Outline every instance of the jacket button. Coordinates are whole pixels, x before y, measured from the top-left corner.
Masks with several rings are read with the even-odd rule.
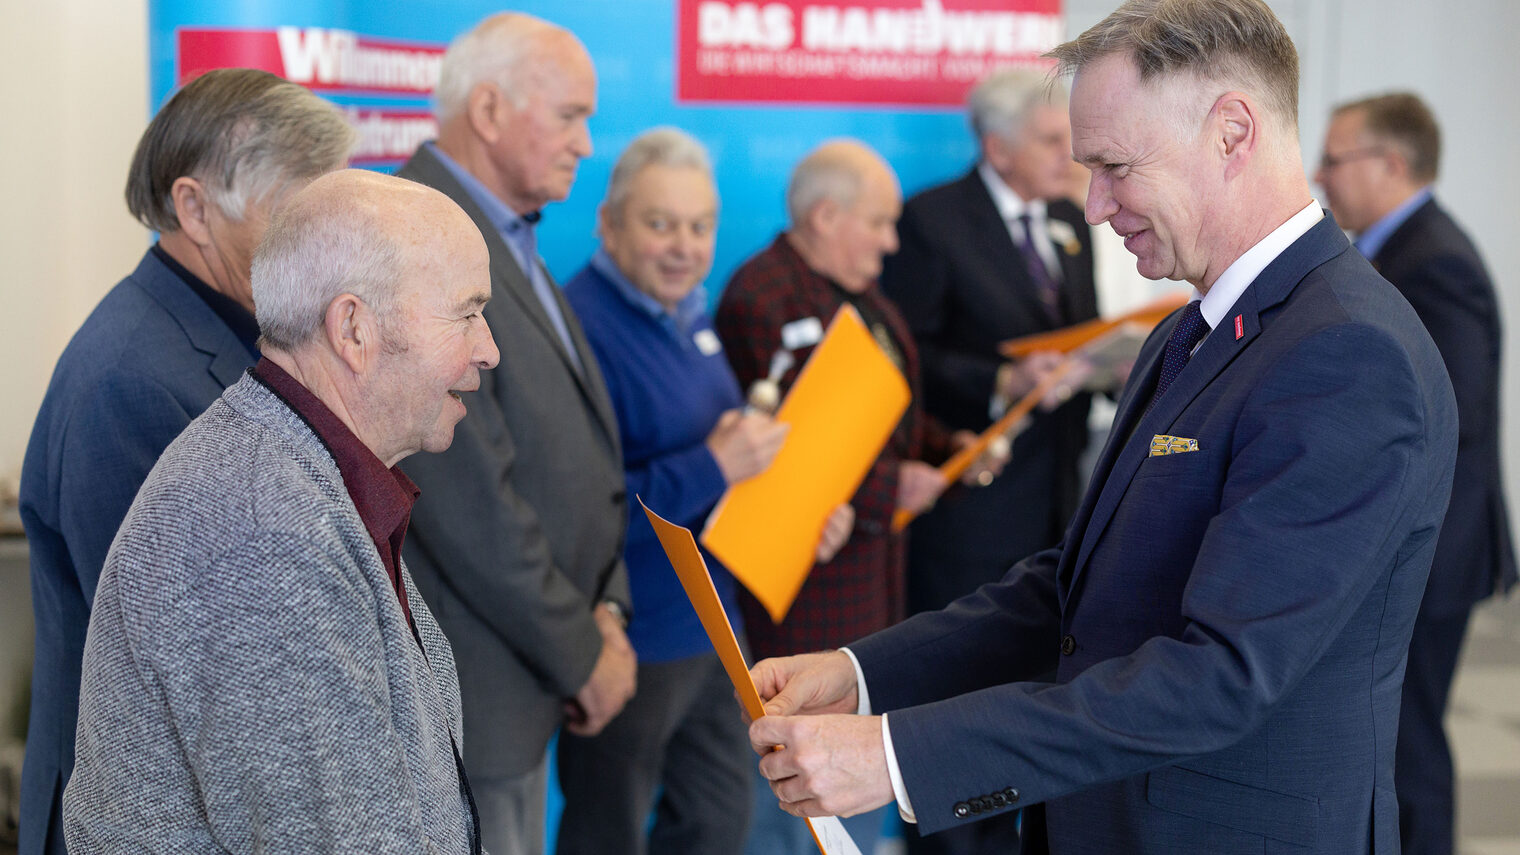
[[[958,818],[965,818],[971,815],[971,809],[969,805],[963,801],[954,805],[953,811],[955,816]]]
[[[1017,803],[1020,795],[1017,789],[1011,787],[1005,789],[1002,794],[1006,797],[1007,801],[1010,805]]]
[[[1069,656],[1074,653],[1076,646],[1075,638],[1069,634],[1061,638],[1060,647],[1062,655]]]
[[[1005,793],[999,792],[991,795],[992,806],[996,808],[1006,807],[1008,803]]]

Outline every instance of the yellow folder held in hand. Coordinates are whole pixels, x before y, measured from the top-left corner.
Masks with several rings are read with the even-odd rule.
[[[911,400],[908,384],[894,363],[879,346],[853,307],[840,308],[781,406],[776,419],[791,426],[783,445],[772,465],[759,475],[731,487],[720,501],[702,535],[702,542],[754,596],[777,624],[785,617],[814,563],[815,552],[827,518],[834,508],[849,501],[895,428]]]
[[[764,717],[765,711],[758,690],[750,677],[743,655],[704,561],[689,530],[664,519],[651,510],[637,497],[700,620],[742,704],[752,720]],[[859,848],[836,817],[807,818],[810,830],[822,855],[861,855]]]

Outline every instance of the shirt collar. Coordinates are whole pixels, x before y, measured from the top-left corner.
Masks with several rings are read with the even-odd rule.
[[[517,213],[501,200],[475,176],[451,158],[432,141],[422,143],[439,161],[461,185],[499,234],[509,240],[517,242],[524,229],[530,229],[540,218],[535,211],[526,217]]]
[[[618,295],[637,310],[662,324],[669,323],[673,325],[673,331],[681,335],[688,333],[704,312],[707,301],[705,289],[699,284],[675,306],[674,311],[668,311],[662,303],[640,289],[623,273],[604,248],[599,248],[590,261],[591,266],[605,277],[613,286]]]
[[[1202,298],[1199,310],[1211,329],[1217,329],[1227,312],[1262,271],[1284,251],[1313,227],[1324,215],[1317,201],[1311,201],[1308,205],[1262,239],[1243,254],[1224,271]]]
[[[1414,212],[1432,197],[1432,189],[1427,185],[1421,189],[1360,234],[1355,241],[1356,248],[1368,259],[1375,257],[1380,251],[1388,239]]]
[[[258,342],[259,330],[255,316],[235,300],[215,290],[170,255],[158,242],[151,247],[150,252],[191,289],[222,321],[234,334],[254,359],[259,357]]]
[[[411,509],[421,490],[398,468],[389,468],[315,395],[277,364],[265,357],[251,370],[254,377],[284,401],[311,429],[328,450],[338,468],[347,491],[363,523],[382,554],[388,548],[385,544],[400,540],[408,523]]]
[[[1012,221],[1027,213],[1033,221],[1043,221],[1046,217],[1046,202],[1040,199],[1031,200],[1027,202],[1008,186],[998,174],[985,160],[977,166],[977,171],[988,191],[1000,215],[1005,222]]]

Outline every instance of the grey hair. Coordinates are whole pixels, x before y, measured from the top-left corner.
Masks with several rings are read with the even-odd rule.
[[[518,109],[526,104],[526,84],[535,64],[531,62],[544,35],[553,31],[568,32],[557,26],[527,14],[510,12],[496,14],[486,18],[473,29],[459,36],[450,44],[441,62],[440,78],[433,95],[436,115],[441,124],[465,112],[471,91],[481,82],[495,82]]]
[[[362,201],[340,207],[299,197],[275,215],[253,257],[251,282],[262,348],[290,352],[315,339],[324,326],[327,309],[333,300],[346,293],[360,297],[381,319],[383,345],[388,352],[396,350],[391,337],[384,334],[402,280],[404,251],[388,229],[377,228],[373,209]]]
[[[706,148],[695,137],[675,127],[661,126],[642,133],[625,148],[612,169],[607,191],[602,205],[604,213],[613,224],[621,223],[633,179],[644,169],[653,166],[696,168],[712,182],[713,176],[711,164]]]
[[[1046,73],[1015,67],[1008,67],[993,72],[981,80],[970,92],[967,103],[971,127],[978,140],[989,134],[1008,140],[1013,139],[1035,107],[1047,104],[1059,107],[1065,107],[1067,96],[1065,86]]]
[[[251,69],[219,69],[209,71],[187,84],[167,102],[149,124],[139,142],[130,168],[125,193],[128,209],[143,225],[166,234],[181,229],[172,196],[172,186],[179,177],[193,177],[203,182],[221,213],[235,221],[244,220],[249,204],[276,196],[290,187],[342,167],[359,139],[337,108],[302,87],[268,73]]]
[[[850,208],[857,202],[865,181],[857,165],[845,158],[828,154],[827,142],[797,164],[791,176],[786,193],[786,204],[791,225],[795,227],[803,224],[811,211],[823,201],[831,201],[843,208]]]
[[[1299,66],[1296,48],[1282,24],[1262,0],[1130,0],[1072,41],[1060,45],[1045,55],[1057,59],[1060,74],[1074,74],[1089,64],[1118,52],[1131,58],[1137,66],[1141,80],[1147,82],[1172,75],[1191,74],[1196,80],[1222,84],[1260,96],[1265,107],[1284,122],[1283,135],[1297,137]]]

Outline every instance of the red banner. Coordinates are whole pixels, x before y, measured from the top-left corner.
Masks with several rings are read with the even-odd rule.
[[[176,80],[180,85],[206,71],[226,67],[246,67],[265,70],[318,91],[344,91],[416,96],[428,96],[436,86],[445,45],[372,38],[339,29],[284,27],[269,29],[226,29],[182,28],[177,31],[179,67]]]
[[[677,99],[686,102],[760,102],[960,105],[971,85],[996,68],[1011,65],[1049,67],[1040,56],[1065,38],[1060,0],[865,0],[863,5],[830,5],[828,0],[778,0],[764,3],[727,0],[679,0],[677,46]]]

